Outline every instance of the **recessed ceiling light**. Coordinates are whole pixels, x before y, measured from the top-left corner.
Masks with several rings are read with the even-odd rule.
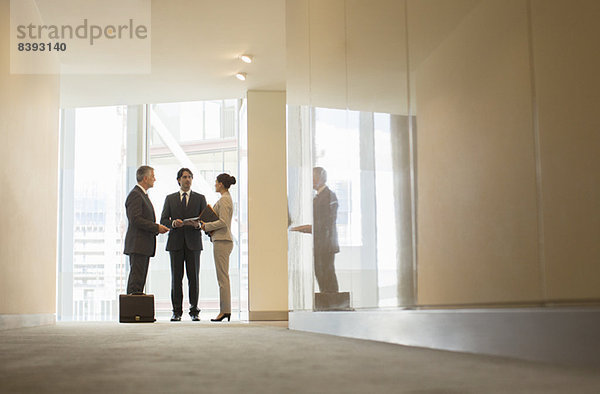
[[[236,78],[237,78],[242,81],[245,81],[246,79],[247,74],[243,72],[240,72],[236,74]]]
[[[252,63],[253,59],[253,56],[251,55],[244,54],[239,57],[240,59],[241,60],[246,63]]]

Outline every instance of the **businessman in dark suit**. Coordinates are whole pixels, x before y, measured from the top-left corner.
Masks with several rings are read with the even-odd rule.
[[[169,229],[161,224],[157,225],[153,206],[148,196],[148,189],[153,187],[155,180],[154,171],[152,167],[146,166],[142,166],[137,169],[136,175],[137,185],[132,189],[127,198],[125,203],[128,222],[128,227],[125,239],[124,254],[129,255],[130,263],[130,271],[127,286],[127,294],[143,292],[146,280],[149,262],[149,259],[155,255],[156,242],[156,235],[169,232]]]
[[[327,176],[326,170],[321,167],[315,167],[313,170],[313,188],[318,193],[313,200],[313,221],[314,231],[313,235],[314,251],[314,261],[315,275],[321,292],[338,292],[338,283],[334,266],[335,254],[340,251],[339,247],[336,223],[337,218],[338,202],[337,197],[333,191],[326,186]]]
[[[337,197],[334,192],[330,190],[326,184],[327,178],[327,173],[325,169],[321,167],[315,167],[313,170],[313,188],[317,193],[313,200],[313,225],[303,225],[291,228],[292,231],[299,231],[305,233],[313,233],[314,270],[320,292],[325,293],[337,293],[339,289],[337,278],[335,271],[335,254],[339,252],[338,234],[336,225],[338,205]]]
[[[184,222],[184,219],[198,217],[207,205],[205,196],[190,190],[194,174],[187,168],[181,168],[177,174],[177,180],[180,186],[180,190],[166,197],[161,217],[161,224],[170,228],[166,249],[170,253],[172,282],[171,297],[173,309],[172,321],[180,321],[183,311],[182,305],[183,299],[182,282],[185,268],[188,281],[190,309],[189,314],[193,321],[200,321],[199,315],[200,309],[198,308],[200,255],[202,248],[201,230],[198,221]]]

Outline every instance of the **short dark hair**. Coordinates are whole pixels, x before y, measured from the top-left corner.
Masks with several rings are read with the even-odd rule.
[[[136,179],[138,183],[142,181],[145,176],[149,176],[150,172],[154,170],[152,167],[144,165],[143,165],[139,167],[136,172]]]
[[[190,174],[191,178],[193,178],[193,174],[191,170],[187,168],[181,168],[177,173],[177,178],[178,184],[180,184],[179,180],[184,174],[184,172],[188,172]]]
[[[222,183],[225,188],[225,189],[229,189],[231,185],[237,184],[236,183],[236,179],[235,177],[225,173],[223,173],[218,175],[216,179],[217,179],[218,182]]]
[[[322,167],[314,167],[313,170],[313,178],[316,174],[318,177],[318,179],[324,183],[328,182],[327,181],[327,174],[326,170]]]

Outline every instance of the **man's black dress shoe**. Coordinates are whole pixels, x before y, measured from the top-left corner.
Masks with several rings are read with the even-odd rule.
[[[192,321],[200,321],[200,319],[199,315],[190,315]]]
[[[181,315],[176,314],[174,313],[171,318],[170,321],[181,321]]]

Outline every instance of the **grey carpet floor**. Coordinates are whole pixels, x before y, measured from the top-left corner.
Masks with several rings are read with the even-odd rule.
[[[183,322],[179,323],[160,322],[153,324],[83,323],[61,323],[49,326],[0,331],[0,393],[7,393],[338,393],[600,393],[600,370],[565,367],[507,359],[406,347],[390,344],[293,331],[278,326],[238,323]]]

